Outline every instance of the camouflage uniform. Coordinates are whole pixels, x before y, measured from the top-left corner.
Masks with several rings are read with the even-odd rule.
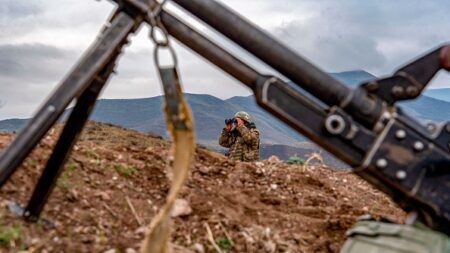
[[[219,139],[219,144],[224,147],[229,148],[229,157],[233,159],[247,162],[259,160],[259,132],[253,123],[248,123],[235,128],[230,131],[224,128]]]

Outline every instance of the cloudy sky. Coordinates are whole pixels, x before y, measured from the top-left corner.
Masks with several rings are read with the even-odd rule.
[[[224,3],[242,14],[326,71],[333,72],[362,69],[378,76],[390,74],[399,66],[421,54],[450,40],[450,6],[446,0],[371,0],[254,0],[250,1],[226,0]],[[109,1],[43,0],[0,0],[0,119],[30,116],[74,65],[83,52],[95,39],[98,32],[114,7]],[[132,45],[126,48],[117,68],[117,72],[102,95],[103,98],[134,98],[161,95],[161,90],[152,61],[152,44],[147,38],[148,30],[145,26],[132,39]],[[176,49],[180,64],[181,76],[185,91],[192,93],[206,93],[222,98],[250,94],[248,90],[213,66],[209,65],[188,49],[177,44]],[[174,4],[169,4],[166,8],[192,24],[206,34],[218,39],[219,43],[266,72],[271,71],[263,65],[189,16],[180,11]],[[450,77],[444,72],[432,83],[431,88],[450,87]]]

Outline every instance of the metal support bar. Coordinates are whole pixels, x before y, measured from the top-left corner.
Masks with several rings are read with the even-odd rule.
[[[50,195],[53,190],[58,178],[62,171],[64,165],[70,154],[72,149],[87,121],[93,109],[99,95],[111,74],[115,65],[115,60],[112,60],[79,98],[65,125],[65,126],[41,176],[35,188],[32,196],[24,212],[25,218],[29,221],[37,221]]]
[[[134,19],[124,13],[120,13],[115,16],[110,27],[106,29],[99,39],[87,52],[72,72],[68,76],[58,87],[58,88],[37,112],[33,118],[29,120],[24,128],[5,151],[0,155],[0,188],[6,182],[15,170],[23,161],[56,121],[72,100],[82,94],[86,88],[90,85],[95,77],[117,53],[127,40],[128,35],[133,32],[142,21],[141,19]]]

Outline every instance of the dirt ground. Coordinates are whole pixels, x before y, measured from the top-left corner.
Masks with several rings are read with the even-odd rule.
[[[275,159],[252,163],[233,162],[221,155],[198,147],[190,178],[180,197],[189,204],[175,219],[172,242],[179,252],[216,252],[208,238],[207,230],[211,229],[214,240],[223,252],[337,252],[345,239],[345,232],[362,214],[370,214],[376,217],[386,217],[394,221],[403,222],[406,214],[384,195],[351,173],[318,166],[288,165]],[[157,137],[109,125],[90,123],[77,144],[44,210],[43,217],[52,222],[54,227],[44,223],[28,223],[13,215],[7,208],[11,200],[26,205],[60,129],[52,130],[48,135],[0,191],[0,252],[137,252],[144,235],[146,226],[162,205],[170,185],[166,175],[166,166],[169,154],[170,143]],[[13,138],[12,134],[0,133],[0,149],[4,148]]]

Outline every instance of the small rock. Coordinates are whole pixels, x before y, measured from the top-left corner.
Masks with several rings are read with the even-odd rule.
[[[260,168],[264,166],[264,163],[262,162],[255,162],[255,165]]]
[[[344,201],[348,202],[350,200],[347,198],[343,198],[343,202]]]
[[[68,201],[73,202],[77,201],[79,198],[78,192],[76,190],[72,189],[67,193],[66,197]]]
[[[288,174],[286,177],[286,182],[289,183],[291,182],[291,175]]]
[[[264,248],[267,253],[274,253],[276,249],[276,244],[272,241],[268,240],[270,241],[267,241],[263,242]]]
[[[190,206],[188,201],[184,199],[177,199],[174,204],[171,211],[171,216],[172,218],[177,217],[181,217],[190,215],[192,213],[192,209]]]
[[[97,192],[95,195],[95,197],[97,197],[105,201],[109,201],[111,199],[108,193],[106,192]]]
[[[270,185],[271,189],[276,190],[278,187],[278,185],[276,184],[272,184]]]
[[[81,206],[85,208],[90,207],[90,203],[85,199],[82,199],[81,202]]]
[[[199,168],[199,172],[202,174],[208,174],[209,173],[211,169],[209,167],[203,166]]]
[[[277,156],[273,155],[268,158],[268,162],[272,164],[280,163],[281,161]]]
[[[202,244],[198,243],[196,243],[192,246],[192,250],[193,250],[197,253],[205,253],[205,248]]]
[[[142,226],[135,230],[135,234],[141,235],[145,235],[147,228],[144,226]]]
[[[89,236],[82,236],[81,238],[81,242],[86,244],[90,244],[90,243],[94,242],[93,238],[92,238]]]
[[[105,253],[116,253],[116,249],[109,249],[109,250],[102,252]]]
[[[33,245],[37,245],[40,241],[40,239],[38,238],[33,238],[32,240],[31,238],[30,244]]]
[[[10,203],[10,201],[6,200],[4,200],[0,202],[0,207],[3,208],[8,208],[8,207]]]
[[[365,212],[368,212],[369,210],[370,209],[366,206],[365,206],[361,209]]]
[[[127,248],[125,251],[125,253],[137,253],[137,251],[132,248]]]
[[[74,233],[76,233],[77,234],[82,232],[83,228],[82,226],[78,226],[74,228]]]

